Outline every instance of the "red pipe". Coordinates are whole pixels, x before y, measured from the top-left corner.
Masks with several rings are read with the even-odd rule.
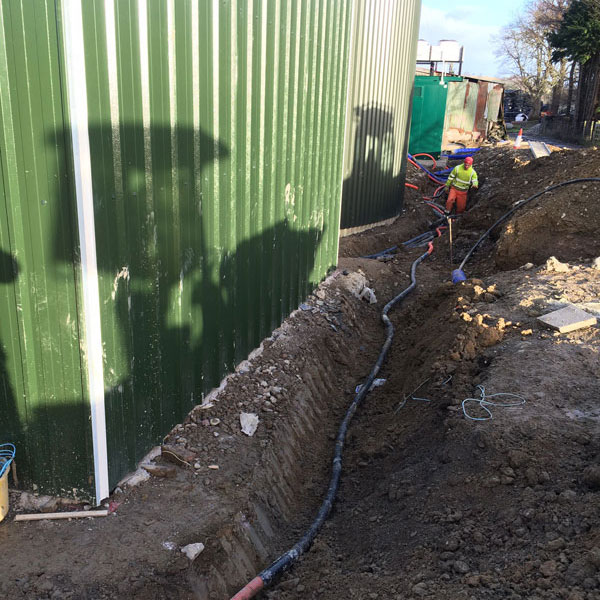
[[[440,181],[428,173],[427,174],[428,178],[430,179],[439,186],[440,185]],[[408,158],[407,160],[414,166],[419,169],[421,170],[421,167],[415,162]]]
[[[433,168],[434,170],[437,166],[437,162],[436,159],[432,156],[426,153],[419,153],[417,154],[416,154],[411,155],[415,158],[419,156],[423,156],[427,157],[433,161]]]
[[[234,596],[230,600],[249,600],[262,590],[264,586],[264,582],[259,575],[252,580],[242,589]]]
[[[425,200],[425,203],[437,212],[443,216],[445,216],[445,214],[435,203]]]

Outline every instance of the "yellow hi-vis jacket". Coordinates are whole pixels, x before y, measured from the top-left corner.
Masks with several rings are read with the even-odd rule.
[[[473,167],[465,168],[464,163],[456,166],[451,172],[445,185],[446,188],[454,187],[458,190],[464,191],[468,190],[471,186],[478,187],[478,179],[477,174]]]

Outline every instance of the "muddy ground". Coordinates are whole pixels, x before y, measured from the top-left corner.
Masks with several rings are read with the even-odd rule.
[[[398,598],[480,599],[499,598],[590,600],[600,598],[600,466],[600,328],[596,326],[563,335],[541,327],[536,317],[570,302],[600,316],[600,271],[593,259],[600,255],[599,183],[585,182],[560,188],[528,204],[495,231],[467,265],[468,282],[454,286],[449,282],[450,272],[479,236],[517,201],[567,179],[600,176],[600,151],[593,149],[560,152],[532,162],[527,151],[501,147],[483,149],[474,160],[482,184],[456,229],[452,266],[447,235],[436,241],[434,253],[419,266],[417,290],[390,314],[397,332],[382,374],[386,384],[373,390],[357,413],[349,432],[340,491],[332,514],[309,553],[262,596],[281,599]],[[313,519],[328,482],[335,432],[348,404],[377,357],[385,333],[379,317],[382,306],[409,284],[410,265],[425,249],[401,250],[387,261],[359,258],[399,243],[425,230],[435,217],[419,198],[434,191],[424,176],[410,170],[409,178],[421,191],[407,191],[405,213],[392,225],[342,239],[339,269],[242,365],[205,407],[197,408],[165,441],[167,451],[138,473],[138,485],[123,484],[106,503],[114,511],[109,517],[77,521],[12,522],[13,515],[43,504],[42,510],[81,508],[11,492],[11,514],[0,527],[2,549],[0,592],[5,598],[138,599],[226,598],[297,539]],[[490,406],[491,420],[472,420],[489,416],[476,401],[484,393],[514,395],[489,398],[517,406]],[[241,412],[258,414],[259,427],[251,438],[240,431]],[[179,550],[191,543],[204,543],[204,550],[192,561]],[[376,304],[355,297],[365,283],[376,292]]]

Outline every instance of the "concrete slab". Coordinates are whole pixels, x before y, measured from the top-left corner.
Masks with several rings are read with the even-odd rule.
[[[594,325],[598,322],[595,316],[586,312],[575,306],[570,305],[563,308],[538,317],[538,321],[545,325],[562,333],[566,333]]]
[[[528,141],[529,148],[532,154],[535,159],[539,158],[543,156],[549,156],[551,153],[551,151],[545,143],[540,141]]]

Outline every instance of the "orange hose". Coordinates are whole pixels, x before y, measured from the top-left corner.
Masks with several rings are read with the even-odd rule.
[[[259,575],[252,580],[242,589],[234,596],[230,600],[249,600],[262,590],[264,586],[264,582]]]
[[[434,170],[437,166],[437,162],[436,159],[432,156],[428,154],[424,153],[417,153],[419,154],[415,154],[411,155],[415,158],[418,156],[423,156],[427,157],[433,161],[433,168]]]
[[[430,179],[439,186],[441,182],[428,173],[427,174],[428,178]],[[415,162],[408,158],[408,162],[414,166],[419,169],[421,169],[421,167]]]

